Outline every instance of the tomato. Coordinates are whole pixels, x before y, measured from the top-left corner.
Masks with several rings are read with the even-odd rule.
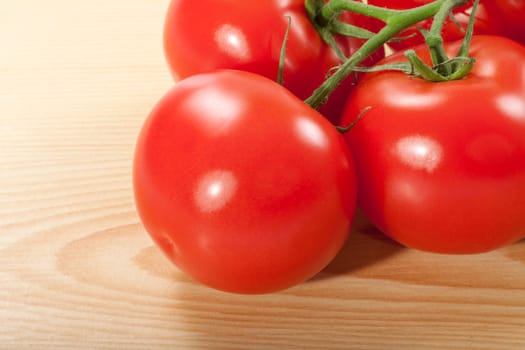
[[[504,33],[503,28],[505,24],[497,19],[498,15],[494,11],[488,9],[489,0],[481,0],[476,11],[474,33],[477,34],[494,34],[499,35]],[[444,41],[455,41],[463,38],[465,34],[464,30],[468,24],[472,7],[472,1],[465,5],[461,6],[454,10],[454,16],[457,23],[448,18],[443,28],[442,34]],[[420,27],[429,30],[432,24],[432,17],[415,25],[400,33],[395,37],[406,38],[400,41],[393,41],[389,43],[392,48],[399,50],[417,45],[423,43],[424,39],[418,29]],[[389,8],[402,10],[424,5],[434,0],[369,0],[368,4]],[[506,3],[511,3],[511,0],[494,0],[494,2]]]
[[[233,69],[244,70],[263,75],[273,80],[277,80],[280,52],[290,17],[291,21],[289,36],[286,45],[286,57],[283,73],[283,85],[303,100],[310,96],[315,89],[320,86],[332,69],[341,63],[335,52],[324,43],[309,20],[304,7],[304,0],[261,0],[256,2],[231,0],[203,0],[199,1],[181,0],[172,0],[166,16],[164,35],[164,43],[165,55],[172,74],[177,79],[217,69]],[[354,83],[349,78],[331,97],[327,104],[321,107],[320,111],[334,122],[338,120],[345,100]],[[338,36],[337,41],[344,54],[348,56],[360,47],[362,40]],[[379,52],[366,60],[370,65],[384,56],[384,52]],[[359,18],[360,25],[366,20]],[[353,21],[350,17],[345,19]]]
[[[161,249],[178,267],[206,285],[222,290],[241,293],[266,293],[290,287],[312,277],[332,260],[347,238],[356,203],[356,178],[352,159],[342,136],[329,121],[277,83],[254,73],[227,70],[196,75],[178,82],[158,103],[146,121],[138,138],[134,160],[133,181],[137,208],[144,226]]]
[[[385,234],[407,246],[423,250],[444,253],[476,253],[492,250],[525,237],[525,47],[507,38],[495,36],[474,36],[470,54],[477,60],[473,71],[462,80],[434,83],[411,77],[399,72],[387,71],[367,75],[352,95],[346,107],[343,120],[349,123],[364,107],[371,107],[353,129],[344,135],[353,155],[358,175],[358,203],[366,217]],[[428,62],[429,56],[426,48],[420,46],[415,49]],[[460,42],[445,45],[450,54],[457,51]],[[404,60],[399,52],[381,63]]]
[[[500,28],[499,34],[503,35],[525,44],[525,0],[484,0],[487,11],[491,14],[492,22]]]

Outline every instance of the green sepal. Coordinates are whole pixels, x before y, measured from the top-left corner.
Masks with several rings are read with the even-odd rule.
[[[359,114],[349,125],[345,126],[335,126],[336,130],[340,133],[343,134],[349,131],[362,119],[366,112],[367,112],[372,108],[371,106],[367,106],[361,110]]]
[[[357,26],[346,23],[339,20],[334,20],[330,25],[332,32],[342,35],[355,38],[362,39],[368,39],[377,34],[373,32],[362,28]]]

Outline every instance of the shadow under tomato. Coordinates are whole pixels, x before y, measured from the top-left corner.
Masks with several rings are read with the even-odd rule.
[[[323,344],[327,347],[337,347],[354,348],[359,345],[359,337],[351,337],[355,329],[355,319],[369,319],[368,311],[356,306],[355,298],[360,297],[359,293],[336,297],[337,305],[337,315],[349,315],[337,318],[337,327],[331,322],[325,322],[333,316],[333,308],[327,308],[325,286],[317,286],[313,283],[306,283],[275,293],[256,295],[244,295],[218,291],[200,284],[171,265],[167,261],[155,247],[147,247],[133,260],[152,280],[152,284],[145,279],[147,286],[142,287],[151,297],[147,299],[154,315],[154,320],[162,320],[163,342],[181,345],[183,341],[185,348],[218,350],[219,349],[270,349],[285,348],[290,349],[309,348],[308,344]],[[321,280],[331,276],[345,274],[371,266],[397,253],[403,248],[386,238],[361,218],[356,218],[351,235],[339,255],[314,279]]]
[[[349,274],[370,267],[386,260],[401,252],[406,248],[383,234],[368,221],[361,213],[357,213],[352,228],[349,238],[341,250],[331,263],[310,280],[317,280],[329,278],[335,275]]]
[[[511,260],[517,262],[521,263],[525,265],[525,238],[517,242],[508,246],[503,249],[504,253],[503,253],[506,258]]]

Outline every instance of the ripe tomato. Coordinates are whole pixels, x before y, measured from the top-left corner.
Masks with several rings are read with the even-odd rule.
[[[483,0],[485,4],[486,9],[491,16],[492,22],[501,30],[497,33],[503,35],[525,44],[525,0]]]
[[[291,19],[290,31],[286,47],[286,57],[283,73],[283,85],[303,100],[310,96],[315,89],[320,86],[332,69],[342,63],[332,49],[328,47],[320,37],[311,23],[305,10],[304,0],[283,1],[279,0],[240,1],[236,0],[172,0],[166,16],[164,35],[165,55],[173,76],[177,79],[217,69],[236,69],[248,71],[263,75],[273,80],[277,79],[280,53],[289,19]],[[345,100],[354,83],[349,78],[330,98],[326,105],[322,106],[320,112],[336,123],[340,115]],[[344,54],[348,56],[359,48],[363,40],[338,36],[337,41]],[[379,52],[369,58],[364,63],[372,64],[384,56],[384,52]],[[362,17],[357,20],[361,24],[365,21]],[[346,20],[353,21],[349,16]]]
[[[354,157],[357,171],[359,188],[358,202],[368,219],[387,235],[407,246],[440,253],[474,253],[488,251],[516,241],[525,236],[525,47],[507,38],[494,36],[474,36],[470,54],[477,60],[474,69],[467,77],[461,80],[439,83],[433,83],[392,71],[368,74],[349,99],[343,119],[349,122],[366,106],[372,107],[345,137]],[[402,54],[394,54],[382,63],[404,60]],[[460,43],[446,45],[449,53],[457,52]],[[428,61],[427,49],[420,46],[416,51]]]
[[[492,34],[496,35],[513,34],[509,36],[516,38],[516,35],[510,30],[504,29],[508,26],[501,16],[502,10],[495,8],[497,7],[506,8],[511,7],[512,0],[480,0],[475,16],[474,34]],[[442,34],[445,41],[455,41],[463,38],[465,34],[464,30],[467,26],[472,8],[472,1],[465,5],[461,6],[454,10],[454,14],[457,24],[449,18],[445,23]],[[417,45],[423,43],[424,39],[417,29],[419,27],[429,30],[432,24],[432,18],[421,22],[400,33],[397,37],[408,37],[400,41],[394,41],[390,43],[391,47],[397,50]],[[434,0],[368,0],[368,4],[394,9],[402,10],[424,5]],[[521,1],[521,16],[516,14],[516,21],[524,31],[524,1]]]
[[[220,71],[193,76],[181,81],[161,99],[146,121],[137,142],[134,163],[134,186],[137,209],[146,229],[168,257],[178,266],[196,279],[214,288],[238,293],[266,293],[286,288],[310,278],[327,265],[341,248],[347,237],[356,202],[356,182],[353,163],[343,138],[327,120],[280,85],[262,76],[242,71]]]

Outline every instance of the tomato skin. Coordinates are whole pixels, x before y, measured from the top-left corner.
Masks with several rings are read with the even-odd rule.
[[[283,74],[283,85],[303,100],[310,96],[315,89],[320,86],[332,69],[341,64],[340,58],[322,40],[309,20],[304,7],[304,0],[261,0],[256,2],[231,0],[204,0],[200,1],[180,0],[172,0],[166,16],[164,32],[164,50],[168,65],[175,79],[183,78],[200,73],[208,72],[218,69],[239,69],[260,74],[273,80],[277,79],[280,53],[289,19],[291,18],[290,32],[286,46],[286,57]],[[349,79],[336,90],[327,103],[319,110],[332,121],[337,122],[348,94],[354,83]],[[359,48],[363,41],[354,38],[338,37],[337,41],[345,55],[349,56]],[[379,51],[365,62],[371,64],[384,57],[384,51]],[[354,20],[347,16],[347,21],[363,23],[364,19]]]
[[[525,0],[484,0],[486,9],[491,15],[491,22],[500,29],[497,34],[506,36],[523,44],[525,44]]]
[[[167,256],[181,269],[203,283],[217,289],[240,293],[266,293],[288,288],[315,275],[333,259],[347,238],[356,203],[356,178],[352,160],[343,138],[327,120],[281,86],[262,76],[240,71],[220,71],[190,77],[180,82],[161,99],[144,124],[136,145],[133,181],[137,208],[145,228]]]
[[[366,106],[372,107],[352,130],[344,136],[353,154],[358,175],[358,204],[371,222],[387,235],[406,246],[439,253],[478,253],[492,250],[525,237],[525,47],[506,38],[493,36],[475,36],[472,43],[471,54],[477,61],[472,73],[462,80],[442,83],[431,83],[396,72],[383,72],[366,76],[349,100],[343,119],[349,122]],[[384,63],[403,60],[401,53],[386,59]],[[456,52],[461,43],[447,44],[449,52]],[[420,46],[415,49],[419,53],[425,52],[425,60],[429,61],[427,49]]]
[[[517,25],[514,29],[510,28],[508,23],[509,15],[504,13],[513,1],[509,0],[480,0],[475,16],[474,31],[476,35],[484,34],[499,35],[503,35],[517,40],[521,33],[525,28],[524,16],[525,2],[522,0],[521,9],[514,8],[514,10],[521,11],[521,15],[515,15],[516,20],[510,20]],[[457,24],[450,19],[446,20],[442,32],[442,36],[445,41],[454,41],[464,38],[465,32],[460,28],[466,28],[468,24],[470,15],[472,8],[472,1],[465,5],[461,6],[454,10],[454,13]],[[417,28],[420,27],[429,30],[432,24],[432,17],[409,28],[398,35],[398,37],[408,37],[403,40],[390,42],[389,46],[395,50],[399,50],[418,45],[424,42],[424,39]],[[369,0],[368,3],[372,5],[394,9],[404,10],[427,4],[433,0]],[[521,30],[518,30],[518,26],[521,26]]]

